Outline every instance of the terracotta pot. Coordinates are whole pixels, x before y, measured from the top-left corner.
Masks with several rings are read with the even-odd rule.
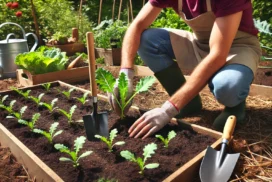
[[[100,48],[95,48],[95,52],[96,58],[99,58],[104,57],[105,62],[106,66],[114,66],[112,65],[119,66],[121,63],[121,48],[108,49]]]

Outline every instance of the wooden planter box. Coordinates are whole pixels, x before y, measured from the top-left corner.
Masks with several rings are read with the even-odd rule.
[[[121,48],[108,49],[100,48],[95,48],[95,52],[96,58],[104,58],[105,64],[108,66],[113,66],[113,65],[117,66],[121,64]]]
[[[28,170],[29,174],[33,177],[35,177],[37,181],[45,181],[43,182],[52,181],[57,181],[59,182],[64,181],[52,170],[32,152],[12,134],[0,123],[0,141],[3,146],[9,147],[11,151],[20,163],[22,163]],[[169,176],[165,179],[163,181],[167,182],[171,181],[176,182],[187,182],[191,181],[194,176],[198,173],[200,164],[202,159],[205,154],[206,150],[204,150],[197,155],[192,159],[175,171]],[[211,137],[216,139],[216,142],[213,143],[211,147],[216,148],[220,145],[222,133],[203,127],[193,124],[186,123],[179,120],[172,118],[172,123],[179,125],[179,127],[191,129],[195,131],[200,134],[207,135],[211,136]],[[59,86],[78,89],[76,90],[84,92],[89,92],[89,91],[70,85],[60,81],[56,82],[52,82],[52,86]],[[33,87],[27,87],[21,90],[35,89],[41,86],[31,86]],[[99,99],[103,100],[107,100],[107,97],[102,95],[98,95]],[[9,94],[12,91],[6,91],[4,92],[0,92],[1,95]],[[139,110],[139,108],[133,106],[132,109]]]
[[[46,46],[50,47],[54,47],[59,48],[62,52],[66,52],[67,57],[68,56],[71,56],[75,54],[77,52],[84,52],[85,50],[85,44],[81,43],[73,43],[69,44],[57,45],[46,44]]]
[[[30,86],[43,83],[50,82],[58,80],[63,81],[69,83],[78,82],[76,81],[81,81],[89,79],[89,70],[88,66],[86,66],[84,67],[76,68],[68,70],[64,70],[60,71],[47,73],[43,74],[33,75],[29,72],[26,70],[21,69],[17,69],[17,79],[20,84],[24,86]]]

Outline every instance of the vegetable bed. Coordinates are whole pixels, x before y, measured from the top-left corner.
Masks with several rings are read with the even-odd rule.
[[[72,91],[69,99],[61,92],[70,90],[70,88],[62,86],[57,82],[47,93],[43,87],[39,86],[24,89],[24,91],[31,90],[30,95],[36,97],[42,93],[46,93],[41,99],[42,102],[49,103],[56,98],[58,99],[54,106],[69,112],[72,106],[76,107],[75,111],[72,116],[70,124],[67,118],[58,110],[56,109],[50,113],[48,109],[44,107],[37,107],[36,103],[29,99],[26,99],[14,91],[4,92],[0,93],[2,99],[4,95],[8,95],[7,99],[3,103],[8,106],[12,100],[17,100],[13,107],[14,111],[19,112],[24,106],[28,106],[22,116],[23,120],[30,121],[35,113],[39,113],[40,115],[34,128],[48,131],[51,125],[55,122],[59,122],[56,131],[63,130],[61,134],[57,135],[53,140],[54,144],[50,144],[46,138],[37,133],[31,132],[29,127],[18,123],[16,118],[7,119],[8,112],[2,109],[0,111],[0,120],[2,124],[20,140],[47,165],[53,170],[65,181],[95,181],[102,178],[113,179],[120,181],[161,181],[165,179],[185,164],[195,166],[199,164],[200,160],[204,153],[202,152],[208,145],[212,145],[217,139],[217,144],[213,144],[214,148],[218,143],[219,134],[210,130],[199,127],[199,132],[207,134],[205,135],[192,131],[197,129],[192,126],[178,122],[181,126],[180,127],[169,125],[158,133],[166,138],[168,132],[174,130],[178,135],[169,142],[169,147],[165,148],[162,142],[153,136],[145,140],[129,138],[127,130],[132,123],[140,116],[140,112],[134,109],[130,110],[127,117],[123,120],[113,112],[109,112],[109,130],[116,128],[119,132],[113,142],[124,141],[125,145],[114,146],[112,152],[108,152],[106,144],[100,141],[93,142],[87,141],[83,144],[83,148],[79,152],[79,156],[86,151],[93,151],[90,155],[79,160],[79,167],[75,168],[71,162],[63,162],[59,161],[59,157],[69,157],[69,155],[58,151],[54,147],[55,143],[63,144],[73,151],[74,145],[74,141],[81,136],[85,136],[84,124],[76,121],[81,120],[83,115],[90,114],[92,107],[89,101],[83,104],[76,99],[82,97],[83,93],[78,90]],[[143,157],[143,149],[146,145],[152,143],[156,144],[157,148],[150,158],[147,158],[146,164],[153,163],[158,163],[160,167],[153,169],[145,169],[143,174],[139,174],[139,165],[126,160],[120,156],[120,152],[126,150],[130,151],[138,157]],[[107,102],[99,100],[99,110],[109,110],[110,106]],[[192,167],[191,172],[196,172]],[[190,160],[190,164],[186,163]]]

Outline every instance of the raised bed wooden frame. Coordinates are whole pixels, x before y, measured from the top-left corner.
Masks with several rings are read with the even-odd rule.
[[[53,181],[62,182],[63,180],[52,170],[21,142],[12,134],[0,123],[0,144],[6,147],[9,147],[11,151],[18,161],[24,165],[28,170],[29,174],[33,177],[35,177],[37,181],[42,181],[46,182],[49,181]],[[164,180],[164,182],[189,182],[192,178],[198,171],[201,160],[205,154],[206,150],[204,150],[173,173]],[[194,124],[190,124],[174,118],[173,117],[172,122],[178,125],[178,127],[188,128],[192,129],[198,133],[208,135],[218,140],[210,146],[214,148],[217,148],[221,142],[222,133],[203,127]],[[82,89],[68,84],[60,81],[55,82],[51,82],[52,86],[56,86],[59,85],[65,87],[74,88],[79,91],[92,93],[87,90]],[[26,87],[21,90],[34,89],[40,87],[40,85],[35,85],[37,86]],[[98,95],[99,99],[103,100],[107,100],[107,97],[103,95]],[[5,91],[0,93],[1,95],[6,94],[12,91]],[[140,109],[132,105],[132,109],[140,110]]]

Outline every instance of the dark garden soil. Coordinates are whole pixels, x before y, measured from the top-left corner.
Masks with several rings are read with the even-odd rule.
[[[170,143],[168,149],[164,148],[161,142],[154,137],[143,140],[139,139],[129,138],[127,131],[129,127],[140,115],[137,111],[130,111],[127,118],[122,120],[113,112],[109,112],[109,129],[118,128],[119,134],[115,141],[126,141],[126,145],[115,147],[113,152],[109,153],[104,143],[100,142],[91,142],[87,141],[80,153],[90,150],[94,152],[89,156],[80,160],[81,168],[75,169],[71,163],[63,162],[58,161],[60,157],[68,157],[67,155],[59,152],[42,136],[29,131],[28,127],[21,125],[14,119],[6,119],[7,113],[6,111],[1,110],[0,115],[0,121],[6,127],[31,150],[39,157],[65,181],[73,182],[86,181],[95,181],[100,178],[116,179],[120,182],[137,181],[161,181],[210,145],[216,140],[208,136],[200,135],[192,131],[181,129],[170,125],[161,130],[159,134],[166,136],[169,131],[174,130],[177,132],[177,136]],[[36,124],[36,128],[48,130],[51,124],[56,121],[60,123],[58,129],[64,130],[63,133],[55,138],[53,142],[63,144],[72,149],[74,140],[80,136],[85,136],[85,131],[82,123],[75,123],[69,125],[66,118],[55,110],[52,114],[45,108],[41,107],[37,107],[35,103],[29,100],[24,99],[16,93],[10,93],[8,99],[4,104],[9,104],[10,101],[15,99],[16,101],[14,108],[17,112],[23,106],[29,106],[23,116],[24,119],[29,120],[34,113],[40,113],[41,117]],[[127,161],[120,156],[121,150],[128,150],[132,152],[137,156],[142,156],[144,146],[153,142],[159,146],[154,156],[146,161],[147,163],[156,162],[160,164],[160,168],[147,170],[143,176],[138,173],[139,169],[135,164]],[[68,100],[54,88],[50,92],[46,93],[42,100],[44,102],[50,103],[54,98],[58,98],[57,106],[68,111],[72,105],[78,105],[73,117],[74,120],[81,120],[82,116],[91,113],[91,106],[89,102],[84,106],[73,98],[82,96],[82,92],[72,92],[72,99]],[[99,110],[110,110],[108,103],[101,101],[99,104]],[[36,90],[31,90],[31,95],[37,96],[45,90],[41,88]],[[69,90],[63,87],[57,87],[61,90]]]

